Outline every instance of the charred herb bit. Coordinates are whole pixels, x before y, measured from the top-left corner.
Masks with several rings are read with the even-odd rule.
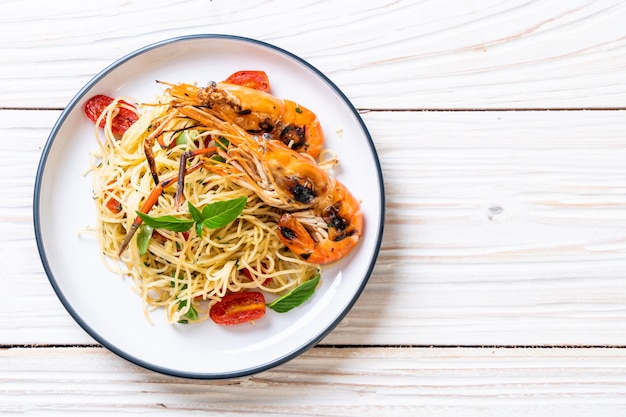
[[[295,231],[285,226],[279,226],[279,230],[282,235],[283,235],[288,239],[293,240],[297,238]]]

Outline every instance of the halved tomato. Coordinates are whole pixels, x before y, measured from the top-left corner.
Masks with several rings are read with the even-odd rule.
[[[212,320],[216,323],[222,325],[234,325],[257,320],[264,316],[266,309],[265,299],[262,293],[258,292],[239,292],[226,295],[222,300],[212,306],[209,313]]]
[[[250,88],[265,92],[270,92],[270,86],[269,79],[267,75],[264,71],[252,70],[247,70],[245,71],[239,71],[232,74],[223,82],[239,85]]]
[[[96,123],[101,114],[108,105],[112,103],[114,99],[105,95],[96,95],[91,98],[85,103],[84,110],[86,115],[92,122]],[[120,107],[117,114],[112,122],[112,132],[118,135],[121,135],[134,123],[139,119],[136,113],[126,108]],[[100,127],[104,127],[104,120],[100,123]],[[123,102],[125,104],[129,103]]]
[[[107,200],[106,205],[106,206],[112,213],[117,214],[121,212],[122,210],[122,205],[116,198],[112,197]]]

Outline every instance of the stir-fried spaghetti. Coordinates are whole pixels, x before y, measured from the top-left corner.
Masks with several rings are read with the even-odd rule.
[[[154,189],[155,182],[146,159],[144,146],[146,139],[157,126],[164,127],[165,146],[154,144],[151,148],[160,179],[176,176],[181,168],[180,161],[183,153],[216,146],[216,129],[203,129],[183,118],[164,121],[171,97],[163,96],[155,104],[142,106],[141,111],[130,105],[133,100],[117,98],[101,115],[96,126],[104,121],[104,129],[95,128],[100,149],[91,156],[94,198],[97,209],[97,233],[106,265],[117,273],[130,276],[146,307],[146,313],[160,307],[164,308],[169,322],[194,322],[206,319],[211,306],[220,301],[226,294],[251,289],[259,289],[265,292],[281,294],[314,277],[318,272],[318,266],[305,261],[287,249],[278,236],[278,224],[282,211],[267,204],[252,190],[237,184],[227,175],[220,175],[205,169],[189,170],[184,181],[185,200],[197,208],[219,201],[225,201],[245,196],[248,201],[240,216],[226,226],[215,229],[204,228],[200,237],[193,227],[187,233],[163,229],[141,228],[122,255],[118,253],[139,209]],[[180,205],[176,200],[176,182],[166,184],[151,211],[150,216],[172,216],[189,218],[187,203]],[[121,108],[138,113],[138,119],[121,137],[112,131],[112,121]],[[145,233],[149,233],[147,250],[142,254],[136,239],[146,239]]]

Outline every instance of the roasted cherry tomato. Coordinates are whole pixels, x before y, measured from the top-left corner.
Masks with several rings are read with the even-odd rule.
[[[264,71],[239,71],[234,73],[227,78],[224,82],[235,84],[265,92],[269,92],[270,88],[270,85],[268,77]]]
[[[106,206],[112,213],[116,214],[121,212],[122,208],[122,206],[120,202],[116,199],[112,197],[107,200],[106,205]]]
[[[92,122],[96,123],[101,114],[107,106],[113,102],[113,98],[103,95],[96,95],[88,100],[85,104],[84,109],[86,115]],[[137,121],[138,117],[136,113],[128,109],[120,107],[116,116],[112,122],[112,132],[118,135],[122,135],[131,125]],[[100,123],[100,127],[104,127],[104,120]]]
[[[226,295],[221,301],[212,306],[209,313],[212,320],[216,323],[222,325],[235,325],[259,319],[264,316],[266,308],[265,301],[263,294],[259,292],[239,292]]]

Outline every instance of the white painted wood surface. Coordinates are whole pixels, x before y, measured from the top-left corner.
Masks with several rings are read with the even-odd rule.
[[[0,208],[0,414],[91,415],[205,412],[209,415],[318,416],[370,415],[513,416],[522,415],[623,416],[626,411],[626,6],[622,1],[364,1],[115,1],[100,3],[0,1],[0,185],[5,192]],[[38,259],[32,223],[33,182],[42,147],[61,110],[81,86],[108,64],[141,46],[171,37],[196,33],[227,33],[257,38],[284,48],[311,62],[335,81],[362,112],[378,151],[386,182],[387,215],[382,249],[369,285],[347,318],[315,348],[285,365],[252,377],[213,382],[172,379],[138,368],[97,346],[71,319],[53,293]]]
[[[444,0],[363,1],[359,0],[271,1],[241,0],[237,4],[224,0],[149,0],[139,1],[111,0],[105,3],[58,1],[50,8],[46,0],[4,1],[0,3],[3,37],[0,47],[2,62],[0,107],[62,107],[91,77],[118,58],[148,44],[176,36],[200,33],[224,33],[251,37],[269,42],[297,54],[327,74],[361,108],[520,108],[623,107],[626,97],[623,86],[626,82],[626,39],[623,28],[626,17],[626,4],[618,0],[526,0],[490,0],[478,1]]]
[[[195,411],[214,416],[234,415],[257,416],[403,416],[525,416],[545,415],[583,417],[592,415],[619,416],[626,412],[626,352],[621,349],[535,349],[389,348],[345,349],[317,348],[278,368],[252,376],[220,381],[181,380],[149,372],[119,360],[102,348],[84,348],[79,356],[74,349],[12,349],[0,353],[0,403],[6,413],[27,413],[47,415],[118,415],[123,412],[172,415],[182,415]]]

